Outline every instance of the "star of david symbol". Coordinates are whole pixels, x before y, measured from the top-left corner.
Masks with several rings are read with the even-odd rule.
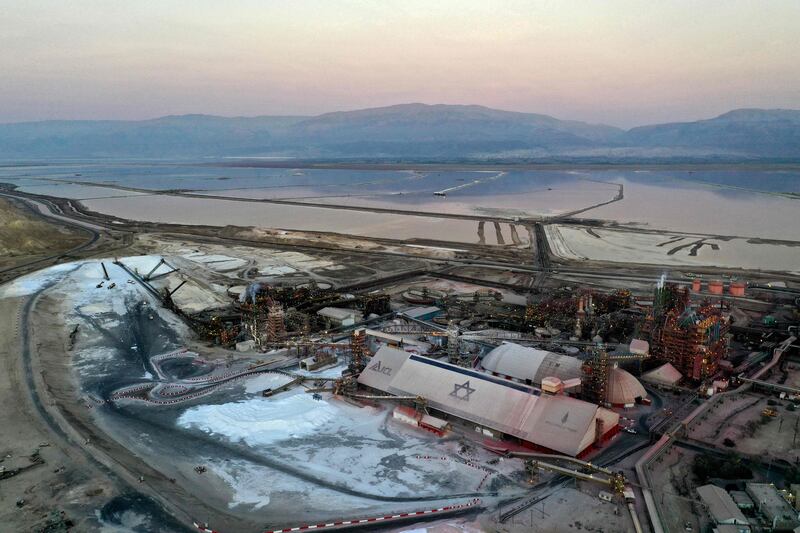
[[[455,397],[460,400],[469,401],[469,396],[477,390],[470,387],[470,382],[468,379],[465,383],[461,384],[454,384],[454,388],[450,395]]]

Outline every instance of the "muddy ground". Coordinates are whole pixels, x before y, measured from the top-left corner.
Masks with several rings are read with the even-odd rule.
[[[0,198],[0,270],[68,250],[81,243],[86,239],[86,235],[79,231],[50,223],[32,213],[21,203],[4,198]]]
[[[141,494],[133,482],[121,480],[91,454],[77,451],[78,439],[91,437],[64,431],[53,414],[55,402],[70,390],[69,380],[61,381],[67,374],[52,368],[50,374],[52,385],[42,396],[30,394],[31,382],[38,389],[44,370],[34,356],[28,367],[20,356],[24,349],[21,333],[27,297],[0,299],[0,338],[5,339],[0,348],[0,403],[4,406],[0,411],[0,466],[9,472],[21,469],[16,475],[0,480],[0,523],[5,531],[33,531],[70,526],[76,531],[92,531],[104,526],[119,527],[139,524],[149,531],[178,532],[186,530],[169,516],[151,499]],[[46,338],[39,348],[54,342],[63,345],[63,338]],[[31,458],[37,455],[43,460],[38,464]],[[65,367],[63,357],[55,364]],[[47,324],[41,324],[40,328],[47,331]]]

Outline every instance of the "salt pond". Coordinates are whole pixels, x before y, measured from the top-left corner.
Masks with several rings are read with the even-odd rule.
[[[551,217],[577,212],[580,218],[607,220],[640,228],[729,236],[795,240],[800,231],[799,199],[791,195],[800,193],[800,171],[777,168],[714,170],[637,170],[612,168],[597,170],[374,170],[245,168],[210,164],[125,162],[113,163],[89,162],[0,168],[0,181],[18,185],[21,190],[82,199],[87,207],[98,212],[136,220],[190,224],[234,225],[307,231],[323,231],[390,239],[428,239],[466,243],[479,243],[477,222],[472,221],[236,201],[258,199],[289,199],[303,203],[388,208],[404,211],[528,218]],[[179,190],[231,199],[212,199],[144,195],[98,185],[156,190]],[[514,243],[509,224],[501,225],[502,243]],[[493,228],[485,228],[486,244],[499,243]],[[610,203],[622,186],[624,199]],[[528,243],[527,231],[517,231],[522,242]],[[81,181],[89,185],[62,184],[58,182]],[[433,195],[437,192],[446,191],[446,196]]]

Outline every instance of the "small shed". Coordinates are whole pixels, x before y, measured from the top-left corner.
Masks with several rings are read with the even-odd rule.
[[[734,490],[729,492],[730,496],[739,508],[743,510],[750,510],[754,509],[755,505],[753,501],[750,497],[745,491]]]
[[[254,350],[256,346],[255,340],[250,339],[245,341],[237,342],[235,346],[237,351],[241,352],[245,352]]]
[[[393,418],[401,422],[414,426],[418,426],[420,418],[419,413],[414,409],[407,406],[401,405],[396,407],[393,411]]]
[[[325,307],[317,312],[318,315],[326,319],[327,322],[333,326],[340,327],[353,325],[360,318],[361,314],[360,312],[352,309],[329,307]]]
[[[552,394],[558,394],[563,392],[563,382],[559,378],[555,377],[546,377],[542,380],[541,387],[542,391]]]
[[[614,501],[613,500],[613,494],[610,493],[606,491],[600,491],[598,495],[599,499],[603,501],[610,502]]]
[[[311,371],[318,370],[326,366],[335,364],[338,360],[334,351],[321,351],[313,356],[300,360],[299,367],[304,370]]]
[[[419,420],[419,426],[439,436],[443,436],[449,428],[449,423],[445,420],[426,414]]]

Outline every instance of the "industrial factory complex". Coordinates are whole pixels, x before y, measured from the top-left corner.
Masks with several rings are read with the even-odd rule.
[[[0,288],[5,343],[9,395],[0,399],[13,408],[0,423],[21,429],[20,445],[3,451],[0,491],[14,496],[1,515],[19,530],[123,528],[133,523],[167,524],[162,531],[284,531],[453,527],[463,531],[748,532],[800,530],[799,447],[800,367],[797,324],[800,319],[800,282],[794,274],[733,269],[597,262],[560,258],[550,248],[548,224],[540,221],[479,219],[480,244],[366,238],[332,233],[158,224],[104,216],[83,208],[79,202],[7,190],[4,194],[46,219],[92,235],[92,240],[49,267],[40,260],[3,271],[10,281]],[[513,241],[486,245],[482,229],[513,227]],[[69,485],[74,503],[55,510],[47,502],[64,496]]]
[[[599,445],[611,437],[619,427],[619,415],[605,408],[560,394],[549,394],[533,388],[490,377],[484,373],[456,366],[389,347],[381,347],[358,378],[358,383],[371,389],[401,397],[423,398],[433,414],[468,423],[477,433],[499,439],[506,438],[535,450],[577,456],[588,453],[594,443]]]

